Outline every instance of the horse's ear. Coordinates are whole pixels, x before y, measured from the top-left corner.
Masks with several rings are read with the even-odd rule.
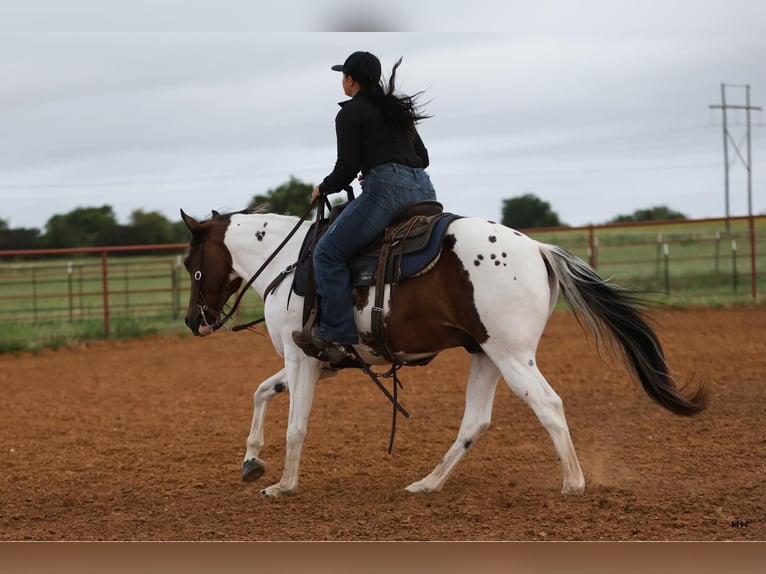
[[[212,210],[212,219],[218,219],[221,217],[219,212],[215,210]]]
[[[200,227],[200,223],[190,216],[188,215],[181,209],[180,211],[182,219],[190,231],[193,233]]]

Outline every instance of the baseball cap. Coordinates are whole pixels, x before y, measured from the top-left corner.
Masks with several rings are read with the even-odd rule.
[[[343,64],[331,66],[332,70],[341,72],[352,77],[357,81],[377,83],[380,79],[381,75],[381,66],[380,62],[376,56],[366,51],[358,51],[351,54]]]

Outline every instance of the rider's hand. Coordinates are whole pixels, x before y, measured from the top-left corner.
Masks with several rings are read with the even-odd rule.
[[[321,196],[318,185],[316,185],[312,193],[310,201],[310,205],[315,203]]]

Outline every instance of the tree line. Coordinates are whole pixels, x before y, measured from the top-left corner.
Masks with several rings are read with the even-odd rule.
[[[0,219],[0,250],[64,248],[161,244],[188,242],[189,238],[188,230],[182,221],[172,222],[159,212],[138,210],[132,211],[128,224],[119,224],[112,206],[104,205],[99,207],[79,207],[65,214],[54,215],[47,222],[43,230],[32,228],[10,228],[6,220]]]
[[[128,224],[119,224],[111,206],[104,205],[99,207],[79,207],[65,214],[54,215],[47,222],[43,230],[32,228],[11,228],[6,220],[0,219],[0,250],[137,245],[181,243],[189,241],[189,231],[181,220],[171,221],[159,212],[138,210],[132,211]],[[504,225],[518,229],[567,226],[560,219],[549,203],[530,193],[503,200],[501,221]],[[247,207],[267,203],[273,213],[301,215],[304,211],[314,186],[291,176],[287,182],[262,194],[257,194],[250,201]],[[671,219],[687,219],[684,214],[664,206],[657,206],[614,217],[606,223]]]

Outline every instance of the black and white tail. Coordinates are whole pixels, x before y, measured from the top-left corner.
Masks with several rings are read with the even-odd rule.
[[[606,282],[584,261],[557,246],[540,244],[540,249],[549,270],[581,325],[587,325],[595,337],[597,345],[606,342],[610,350],[622,349],[627,364],[641,382],[647,394],[659,404],[675,414],[689,416],[701,412],[707,406],[707,393],[701,386],[687,397],[679,391],[669,370],[662,347],[657,336],[640,311],[640,300],[635,294]]]

